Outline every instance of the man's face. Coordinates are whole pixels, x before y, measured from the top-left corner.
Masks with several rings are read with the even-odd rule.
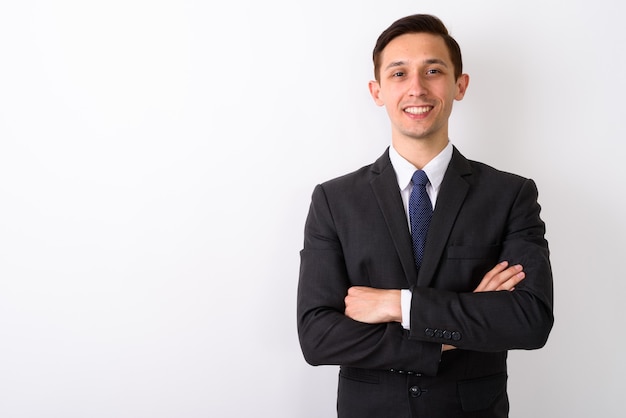
[[[448,137],[448,119],[452,110],[453,100],[462,100],[470,78],[465,74],[455,79],[454,70],[446,44],[440,36],[424,33],[412,33],[396,37],[382,50],[379,81],[371,81],[369,87],[373,98],[378,106],[385,106],[392,125],[392,136],[394,140],[416,139],[447,143]]]

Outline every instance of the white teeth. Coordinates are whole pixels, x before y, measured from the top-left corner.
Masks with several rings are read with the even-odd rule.
[[[415,114],[422,114],[427,112],[432,108],[429,106],[423,106],[419,107],[409,107],[404,110],[408,113]]]

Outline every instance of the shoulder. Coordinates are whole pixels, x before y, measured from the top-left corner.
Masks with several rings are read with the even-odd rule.
[[[506,182],[514,182],[512,183],[523,182],[527,180],[527,178],[515,173],[496,168],[490,165],[480,162],[472,160],[469,160],[470,165],[472,168],[472,173],[479,178],[483,178]]]
[[[485,163],[465,158],[455,147],[449,169],[451,172],[461,176],[466,179],[469,183],[501,183],[507,185],[522,184],[530,180],[519,174],[497,168]]]
[[[387,150],[374,162],[342,175],[327,180],[318,185],[318,188],[321,188],[328,192],[339,193],[347,193],[352,190],[357,190],[362,187],[367,186],[377,177],[388,170],[393,170]]]

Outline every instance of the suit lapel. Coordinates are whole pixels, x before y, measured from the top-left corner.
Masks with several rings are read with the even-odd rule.
[[[392,238],[396,251],[398,255],[408,283],[412,287],[417,281],[417,272],[412,251],[412,245],[410,233],[408,227],[407,220],[398,186],[397,177],[389,159],[388,150],[373,164],[372,169],[374,176],[371,182],[371,186]]]
[[[420,268],[417,285],[421,287],[427,287],[431,285],[434,278],[440,261],[443,256],[449,236],[469,189],[469,185],[464,176],[471,174],[469,162],[454,148],[452,159],[445,174],[437,199],[435,210],[429,228],[423,262]]]
[[[412,251],[412,242],[402,201],[398,188],[397,178],[388,156],[388,149],[372,166],[373,178],[371,182],[371,186],[392,238],[408,283],[411,288],[415,285],[426,288],[432,284],[440,261],[446,248],[446,244],[459,212],[469,190],[469,184],[464,177],[471,174],[471,169],[468,161],[454,148],[452,158],[443,180],[429,229],[423,262],[418,275]]]

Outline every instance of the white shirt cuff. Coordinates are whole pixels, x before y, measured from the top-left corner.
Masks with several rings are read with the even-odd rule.
[[[412,292],[408,289],[401,289],[401,307],[402,319],[401,324],[405,329],[410,330],[410,310],[411,306]]]

